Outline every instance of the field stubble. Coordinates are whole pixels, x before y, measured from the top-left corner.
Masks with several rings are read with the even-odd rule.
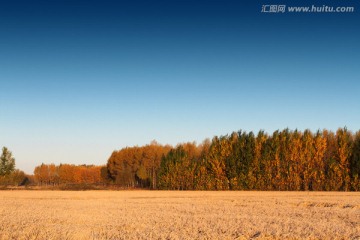
[[[227,192],[155,191],[81,191],[77,192],[61,191],[0,191],[0,239],[360,239],[360,193],[336,192]]]

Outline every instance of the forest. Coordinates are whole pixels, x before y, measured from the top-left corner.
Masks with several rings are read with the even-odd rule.
[[[112,153],[105,166],[61,164],[42,164],[34,168],[34,175],[26,175],[21,171],[15,168],[15,160],[7,148],[3,148],[0,164],[0,184],[21,185],[31,184],[41,186],[76,184],[99,185],[116,187],[124,189],[131,188],[157,189],[164,190],[269,190],[292,191],[360,191],[360,131],[353,133],[345,128],[340,128],[335,132],[326,130],[318,131],[314,133],[309,130],[302,131],[285,129],[281,131],[277,130],[270,135],[260,130],[256,135],[252,132],[239,131],[223,136],[214,136],[212,140],[206,139],[199,145],[194,142],[182,143],[176,146],[162,145],[154,141],[147,145],[143,146],[126,147]]]
[[[302,131],[285,129],[281,131],[276,131],[269,135],[262,131],[257,133],[240,131],[220,137],[216,136],[211,140],[205,140],[202,144],[190,143],[179,144],[175,147],[165,146],[154,143],[141,147],[129,147],[113,152],[107,163],[108,177],[115,183],[127,187],[137,187],[172,190],[255,190],[308,191],[360,191],[360,185],[359,177],[360,171],[360,131],[354,134],[345,128],[340,128],[335,133],[327,130],[318,131],[314,133],[309,130]]]

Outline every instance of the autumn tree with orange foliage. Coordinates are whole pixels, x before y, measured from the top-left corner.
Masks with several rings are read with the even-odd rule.
[[[143,187],[155,189],[157,188],[158,174],[158,170],[160,166],[161,158],[165,155],[170,151],[171,147],[167,145],[163,146],[154,141],[150,144],[142,147],[130,147],[124,148],[118,151],[114,151],[110,157],[108,161],[107,166],[110,178],[112,179],[114,183],[124,187]]]

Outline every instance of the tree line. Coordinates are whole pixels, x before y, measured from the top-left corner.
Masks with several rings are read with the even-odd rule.
[[[32,185],[49,186],[72,184],[97,184],[106,183],[108,174],[107,168],[105,166],[83,165],[61,164],[57,166],[54,164],[42,164],[34,168],[34,175],[27,175],[22,171],[15,168],[15,159],[10,151],[4,146],[0,158],[0,185],[5,186],[17,186]]]
[[[302,131],[285,129],[276,131],[270,135],[261,130],[257,133],[240,131],[220,137],[216,136],[211,140],[205,140],[202,144],[188,143],[180,144],[175,147],[165,146],[154,143],[141,147],[128,147],[112,153],[107,164],[108,177],[112,182],[128,187],[139,187],[157,189],[182,190],[276,190],[349,191],[360,191],[360,131],[354,134],[345,128],[340,128],[335,133],[327,130],[319,131],[314,133],[309,130]]]
[[[102,177],[107,175],[107,168],[102,166],[86,165],[60,164],[61,165],[49,164],[42,164],[34,168],[34,182],[39,185],[49,185],[72,184],[96,184],[103,183],[107,180]]]
[[[106,166],[59,164],[42,164],[34,168],[34,175],[27,175],[23,172],[15,168],[15,159],[7,148],[3,147],[0,162],[0,185],[16,185],[35,184],[44,186],[74,184],[104,184],[126,188],[139,188],[177,190],[247,190],[344,191],[360,191],[360,131],[353,133],[345,128],[340,128],[335,132],[324,130],[315,132],[284,129],[275,131],[271,135],[260,130],[256,135],[252,132],[238,131],[228,135],[216,136],[211,140],[207,139],[200,144],[193,142],[179,144],[174,147],[167,145],[161,145],[154,141],[144,146],[127,147],[113,152],[109,158]]]

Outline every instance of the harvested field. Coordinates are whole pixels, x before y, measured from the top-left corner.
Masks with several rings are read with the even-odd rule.
[[[338,192],[218,192],[164,191],[79,191],[75,192],[65,191],[0,191],[0,239],[360,239],[360,193]]]

